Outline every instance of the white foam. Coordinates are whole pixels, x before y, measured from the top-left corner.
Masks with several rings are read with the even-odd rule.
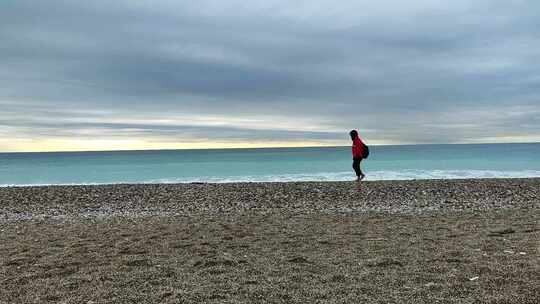
[[[404,180],[427,179],[470,179],[493,178],[523,178],[540,177],[540,171],[533,170],[515,171],[475,170],[407,170],[395,171],[382,170],[366,172],[366,180]],[[347,171],[342,172],[331,172],[277,175],[251,176],[210,177],[206,178],[188,179],[159,179],[150,181],[150,183],[182,183],[197,182],[218,183],[241,182],[283,182],[306,181],[347,181],[355,178],[354,173]]]
[[[540,171],[534,170],[512,171],[482,170],[401,170],[397,171],[383,170],[366,172],[366,180],[376,181],[377,180],[405,180],[428,179],[469,179],[492,178],[525,178],[540,177]],[[349,181],[355,178],[354,173],[349,171],[341,172],[329,172],[273,175],[253,175],[216,177],[186,178],[142,180],[134,183],[141,184],[166,183],[221,183],[244,182],[285,182],[308,181]],[[104,183],[61,183],[17,184],[2,184],[0,187],[27,186],[75,185],[95,185],[133,183],[132,181],[113,181]]]

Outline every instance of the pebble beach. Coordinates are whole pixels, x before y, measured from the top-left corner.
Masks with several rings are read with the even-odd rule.
[[[426,180],[408,181],[330,182],[196,184],[128,184],[72,186],[15,187],[0,188],[0,284],[0,303],[323,303],[436,303],[539,303],[540,296],[540,178],[523,179]]]

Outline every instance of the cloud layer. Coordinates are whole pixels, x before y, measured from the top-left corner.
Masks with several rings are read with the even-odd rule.
[[[21,150],[14,142],[25,142],[25,149],[44,140],[119,140],[136,138],[144,142],[167,143],[249,143],[346,144],[348,130],[357,127],[370,143],[436,143],[514,141],[540,141],[540,34],[540,4],[536,1],[408,1],[341,1],[257,1],[94,1],[88,2],[7,0],[0,5],[0,82],[0,151]]]

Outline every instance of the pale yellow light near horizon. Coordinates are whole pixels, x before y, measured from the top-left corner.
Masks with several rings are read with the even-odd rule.
[[[251,142],[170,142],[151,141],[140,139],[88,139],[84,140],[74,139],[46,139],[24,140],[16,140],[0,139],[0,152],[41,152],[70,151],[101,151],[124,150],[147,150],[170,149],[195,149],[248,148],[285,147],[333,146],[346,144],[346,142],[340,142],[324,143],[312,141],[286,142],[269,141]]]
[[[100,151],[144,150],[191,149],[265,148],[294,147],[313,147],[336,146],[346,146],[350,144],[348,140],[319,142],[315,141],[267,141],[249,142],[245,141],[229,142],[212,141],[182,142],[161,141],[153,139],[75,139],[68,138],[54,139],[20,139],[0,138],[0,153],[5,152],[51,152]],[[540,136],[502,136],[500,137],[487,137],[482,140],[467,142],[458,142],[463,144],[480,143],[540,143]],[[382,141],[376,140],[369,140],[367,143],[374,146],[379,145],[386,145],[419,144],[417,143],[399,142],[386,140]]]

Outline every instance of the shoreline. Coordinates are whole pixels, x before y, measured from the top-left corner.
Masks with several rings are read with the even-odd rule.
[[[285,184],[308,183],[344,183],[355,182],[354,177],[346,180],[310,180],[262,181],[197,181],[175,182],[135,182],[91,183],[76,183],[40,184],[6,184],[0,185],[0,190],[6,188],[33,188],[56,187],[73,187],[102,186],[134,186],[157,185],[202,185],[206,184],[217,185],[244,184]],[[523,177],[490,177],[468,178],[423,178],[401,179],[383,179],[371,180],[367,179],[363,180],[363,183],[373,183],[386,182],[391,183],[396,182],[451,181],[483,181],[506,180],[529,180],[540,179],[540,176],[527,176]]]

